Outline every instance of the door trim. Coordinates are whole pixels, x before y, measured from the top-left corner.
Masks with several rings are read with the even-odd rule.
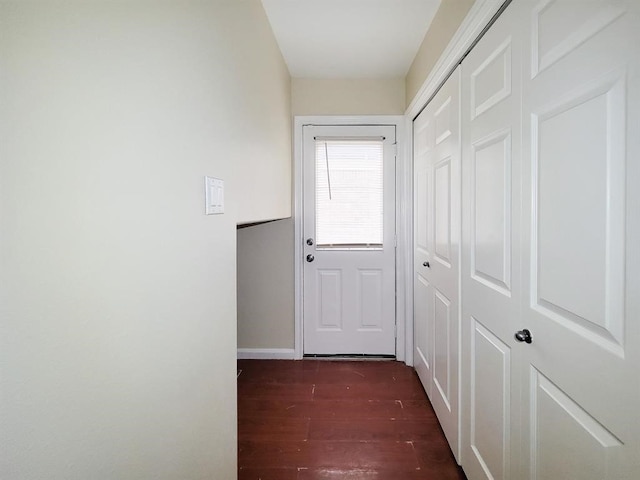
[[[405,117],[401,115],[389,116],[294,116],[294,166],[293,170],[294,192],[294,359],[303,359],[303,263],[302,259],[303,233],[303,126],[308,125],[330,126],[335,125],[390,125],[396,128],[397,157],[396,164],[396,234],[397,241],[396,260],[396,359],[405,362],[406,342],[406,325],[405,302],[407,287],[405,280],[407,271],[412,267],[406,260],[411,244],[411,238],[406,236],[407,231],[411,232],[411,216],[407,215],[407,206],[412,202],[410,183],[406,184],[406,177],[411,175],[411,165],[406,163],[410,156],[406,154],[405,130]]]

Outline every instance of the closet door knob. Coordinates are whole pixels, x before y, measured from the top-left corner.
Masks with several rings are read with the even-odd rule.
[[[514,336],[517,341],[520,342],[524,342],[528,344],[532,344],[532,337],[530,331],[527,329],[523,329],[523,330],[516,332]]]
[[[426,262],[423,262],[423,266],[429,268],[430,268],[430,263],[428,261],[424,261]]]

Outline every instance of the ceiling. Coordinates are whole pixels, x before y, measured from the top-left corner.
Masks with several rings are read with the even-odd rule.
[[[303,78],[388,78],[405,76],[439,5],[441,0],[261,0],[292,77]]]

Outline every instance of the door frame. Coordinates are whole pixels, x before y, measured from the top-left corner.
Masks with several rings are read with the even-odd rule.
[[[405,361],[408,337],[407,332],[411,332],[410,340],[412,349],[412,327],[407,329],[406,305],[408,300],[406,277],[411,274],[411,254],[412,216],[411,208],[412,196],[411,181],[412,169],[406,148],[405,125],[405,116],[399,115],[368,116],[294,116],[294,160],[293,171],[294,193],[294,359],[303,359],[303,339],[303,244],[303,126],[389,125],[395,127],[397,148],[396,161],[396,198],[395,205],[396,223],[395,227],[396,243],[396,355],[397,361]]]

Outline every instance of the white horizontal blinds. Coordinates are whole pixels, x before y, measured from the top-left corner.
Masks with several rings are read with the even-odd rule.
[[[317,137],[315,143],[316,187],[316,241],[318,246],[327,247],[378,248],[382,246],[383,238],[383,139],[359,139],[355,138],[325,139]]]

